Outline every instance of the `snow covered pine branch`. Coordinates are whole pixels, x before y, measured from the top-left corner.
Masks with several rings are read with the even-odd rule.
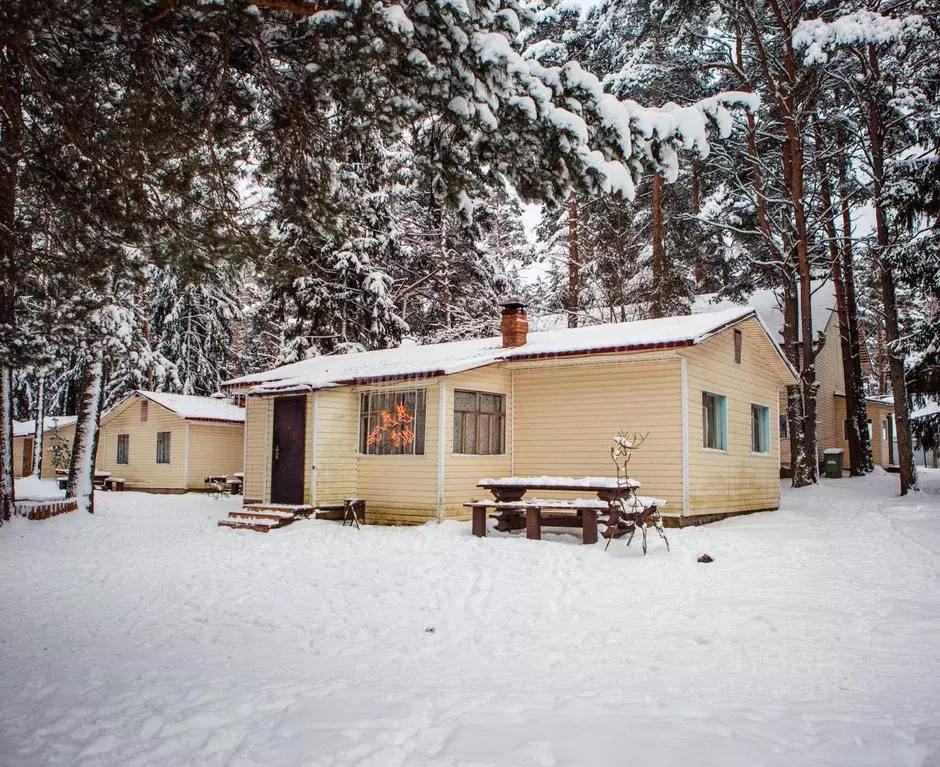
[[[632,200],[639,177],[645,171],[658,171],[668,182],[677,179],[679,151],[692,151],[702,158],[708,155],[710,133],[726,138],[731,130],[730,108],[758,109],[758,95],[728,91],[684,107],[671,103],[655,109],[605,93],[601,81],[574,61],[559,67],[544,65],[519,53],[519,35],[522,24],[534,21],[533,13],[514,0],[468,3],[463,0],[424,0],[408,5],[378,2],[367,6],[348,0],[325,10],[311,3],[266,0],[248,8],[264,24],[295,23],[299,16],[325,40],[354,34],[356,45],[346,53],[369,58],[370,68],[362,83],[393,84],[380,108],[382,118],[394,121],[393,130],[421,131],[433,123],[447,128],[437,133],[453,146],[450,163],[441,162],[442,186],[448,186],[446,176],[460,174],[460,164],[482,164],[504,176],[524,197],[563,200],[572,185],[585,187],[591,193],[618,193]],[[461,209],[473,208],[465,192],[449,189]],[[325,77],[332,73],[326,62],[309,63],[308,70]],[[362,63],[349,60],[347,70]]]

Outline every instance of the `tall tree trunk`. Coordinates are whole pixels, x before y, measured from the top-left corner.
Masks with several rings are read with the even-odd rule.
[[[0,346],[4,347],[0,353],[0,522],[10,519],[14,511],[14,500],[12,418],[12,369],[15,364],[10,347],[16,336],[15,310],[19,272],[17,265],[16,202],[22,125],[21,74],[15,58],[10,51],[0,49]]]
[[[662,177],[657,173],[652,173],[652,195],[651,206],[652,228],[652,284],[651,299],[649,303],[649,317],[654,318],[660,318],[665,316],[665,298],[664,293],[665,261],[663,230],[662,189],[663,184]]]
[[[33,472],[36,477],[41,477],[42,471],[44,444],[45,398],[45,375],[42,373],[37,373],[36,401],[35,414],[36,424],[33,448]]]
[[[824,143],[822,134],[817,123],[815,129],[816,136],[815,159],[819,177],[820,197],[823,209],[823,222],[829,254],[837,308],[837,320],[839,324],[840,350],[843,366],[843,383],[846,413],[846,438],[849,448],[849,464],[850,476],[856,477],[864,475],[863,464],[862,447],[858,430],[858,425],[853,416],[857,409],[857,398],[858,386],[854,377],[854,369],[852,365],[850,341],[848,331],[848,316],[840,251],[837,239],[836,220],[837,212],[832,200],[830,176],[824,153]]]
[[[99,351],[85,366],[81,379],[77,417],[68,482],[68,496],[76,498],[78,502],[78,509],[94,513],[94,479],[96,455],[99,433],[99,426],[105,379],[105,366],[103,352]]]
[[[790,461],[792,484],[797,487],[807,484],[803,434],[804,424],[803,403],[800,385],[787,386],[787,417],[790,440]],[[801,367],[801,362],[798,339],[798,305],[795,281],[792,275],[786,275],[783,284],[783,313],[784,317],[783,338],[783,351],[797,372]]]
[[[568,209],[569,253],[569,266],[567,296],[566,303],[568,328],[578,327],[578,312],[580,308],[580,264],[578,204],[573,190],[569,194]]]
[[[884,315],[884,325],[892,392],[894,400],[898,463],[901,495],[917,488],[917,475],[914,463],[909,416],[909,406],[904,365],[904,352],[900,339],[900,330],[893,270],[890,260],[890,238],[883,195],[885,171],[885,128],[878,100],[875,92],[880,78],[878,54],[876,46],[869,46],[869,64],[873,81],[870,86],[868,109],[868,123],[876,228],[877,252],[877,263],[881,285]]]
[[[854,275],[853,237],[848,183],[847,159],[844,152],[838,152],[836,162],[838,171],[841,217],[842,221],[841,260],[846,318],[846,328],[850,352],[848,363],[852,368],[855,387],[855,409],[850,412],[847,405],[847,419],[858,438],[860,449],[860,470],[866,474],[874,470],[871,440],[868,430],[865,378],[862,365],[861,343]],[[840,148],[845,143],[843,133],[840,128],[837,139]]]
[[[0,369],[0,474],[2,478],[0,482],[0,526],[5,521],[10,520],[14,512],[13,449],[12,414],[12,397],[13,393],[12,376],[12,368],[3,365]]]
[[[697,216],[701,213],[699,172],[697,164],[693,161],[691,169],[690,192],[690,202],[691,212],[693,216]],[[701,251],[697,251],[694,258],[693,274],[697,293],[701,290],[705,276],[705,264],[703,260]]]
[[[818,478],[817,395],[818,387],[816,383],[814,333],[812,324],[811,265],[809,259],[808,231],[805,217],[803,175],[803,155],[801,139],[791,105],[791,112],[784,120],[786,135],[783,156],[784,173],[793,209],[793,214],[799,302],[798,301],[801,357],[800,381],[803,403],[803,457],[807,465],[799,470],[794,465],[794,487],[817,482]]]

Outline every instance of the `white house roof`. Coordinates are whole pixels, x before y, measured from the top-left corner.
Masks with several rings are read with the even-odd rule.
[[[759,288],[746,298],[746,305],[754,309],[767,327],[773,340],[780,344],[783,340],[782,333],[784,321],[781,298],[776,290]],[[831,281],[817,280],[812,282],[811,313],[814,333],[824,331],[836,307],[834,285]],[[718,299],[718,293],[696,295],[691,306],[691,314],[708,313],[745,306],[727,298]],[[530,328],[540,331],[556,330],[567,326],[567,313],[554,313],[530,318]],[[610,320],[603,310],[593,310],[578,314],[580,325],[595,325]],[[630,305],[615,309],[614,316],[624,316],[628,322],[640,316],[641,307]],[[801,338],[801,332],[798,324],[796,337]]]
[[[249,385],[256,394],[325,388],[339,385],[415,376],[447,375],[499,362],[583,354],[669,348],[698,344],[728,326],[757,315],[752,308],[739,306],[704,314],[529,333],[526,344],[516,348],[504,348],[500,337],[495,337],[421,346],[410,345],[394,349],[316,357],[261,373],[249,375],[227,381],[226,385]]]
[[[245,422],[245,409],[232,404],[229,400],[206,397],[145,391],[136,391],[138,395],[154,402],[181,417],[185,419],[238,422]]]
[[[77,416],[49,416],[44,418],[44,432],[63,427],[71,426],[75,424],[77,420]],[[13,421],[13,437],[32,436],[35,432],[35,419],[24,421]]]

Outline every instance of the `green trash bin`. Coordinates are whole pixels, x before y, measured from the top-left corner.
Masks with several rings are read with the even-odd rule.
[[[831,479],[843,478],[843,449],[835,448],[824,449],[824,469],[826,478]]]

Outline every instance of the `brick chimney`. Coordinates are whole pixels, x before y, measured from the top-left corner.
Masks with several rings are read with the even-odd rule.
[[[503,348],[513,348],[525,345],[527,338],[528,322],[524,303],[515,301],[502,304],[502,316],[500,327]]]

